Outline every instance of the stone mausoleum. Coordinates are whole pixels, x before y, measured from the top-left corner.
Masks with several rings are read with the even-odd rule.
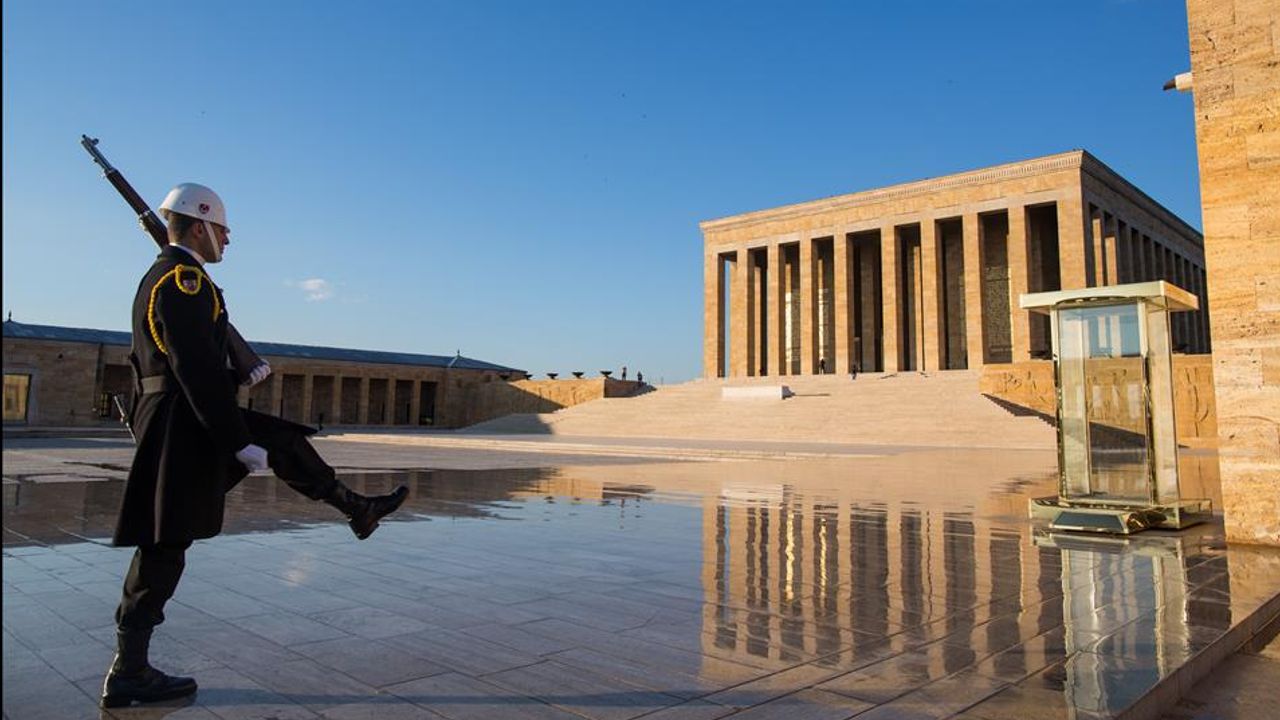
[[[1024,161],[702,222],[704,245],[704,376],[710,378],[831,373],[969,369],[1049,357],[1049,320],[1016,310],[1020,294],[1164,279],[1198,296],[1201,310],[1172,318],[1174,349],[1185,354],[1210,352],[1203,235],[1090,154],[1077,150]]]
[[[240,389],[241,406],[313,425],[425,425],[456,428],[489,416],[483,409],[488,386],[526,378],[524,371],[457,355],[444,356],[258,342],[251,345],[274,368],[271,377],[251,389]],[[75,426],[105,424],[120,419],[110,396],[119,393],[126,404],[131,396],[133,381],[129,360],[131,334],[126,332],[28,324],[10,320],[3,322],[4,425]]]

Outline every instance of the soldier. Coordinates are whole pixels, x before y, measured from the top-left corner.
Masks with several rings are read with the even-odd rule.
[[[310,498],[327,502],[343,513],[359,540],[374,532],[381,518],[401,506],[408,492],[404,485],[385,496],[364,497],[345,487],[306,439],[314,429],[237,407],[236,385],[228,368],[228,317],[221,292],[202,267],[220,261],[229,236],[222,200],[208,187],[187,183],[173,188],[160,207],[168,225],[169,241],[139,285],[133,306],[131,361],[138,386],[130,419],[137,445],[113,539],[116,546],[137,546],[116,612],[117,652],[103,686],[101,705],[109,708],[184,696],[197,691],[195,679],[168,675],[148,665],[148,647],[153,628],[164,620],[163,607],[173,593],[183,571],[185,552],[193,540],[213,537],[221,531],[226,492],[250,472],[270,469],[291,487]],[[261,382],[271,371],[265,363],[252,371],[250,383]]]

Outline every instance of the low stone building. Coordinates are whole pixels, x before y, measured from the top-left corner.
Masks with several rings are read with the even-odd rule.
[[[394,425],[455,427],[484,418],[471,399],[486,384],[527,378],[525,371],[469,358],[257,342],[252,347],[272,365],[273,374],[253,389],[240,389],[242,406],[313,425]],[[120,418],[111,396],[119,394],[126,405],[134,388],[128,357],[132,335],[126,332],[27,324],[10,320],[3,322],[4,423],[34,426],[79,426],[114,423]]]
[[[704,239],[704,373],[705,378],[912,370],[973,369],[1046,357],[1050,348],[1048,320],[1016,309],[1022,293],[1110,285],[1164,279],[1199,296],[1201,310],[1172,318],[1174,348],[1185,353],[1206,353],[1210,350],[1203,235],[1085,151],[1078,150],[1009,164],[701,222]]]

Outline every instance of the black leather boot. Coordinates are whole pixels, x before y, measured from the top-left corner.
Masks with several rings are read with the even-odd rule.
[[[381,518],[399,508],[408,495],[408,487],[401,485],[389,494],[369,497],[360,495],[338,481],[328,496],[324,498],[325,502],[336,508],[348,518],[350,526],[358,539],[364,540],[371,535],[377,527]]]
[[[117,632],[117,651],[103,686],[101,706],[105,708],[124,707],[136,702],[145,703],[177,698],[193,694],[197,691],[197,683],[193,678],[168,675],[150,666],[148,660],[149,642],[153,631],[149,628],[144,630],[120,628]]]

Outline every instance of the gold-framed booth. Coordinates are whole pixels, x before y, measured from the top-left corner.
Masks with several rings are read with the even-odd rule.
[[[1050,316],[1057,402],[1059,496],[1031,499],[1031,517],[1048,520],[1052,529],[1127,534],[1155,527],[1175,530],[1209,519],[1213,510],[1209,499],[1183,499],[1179,491],[1170,323],[1170,313],[1199,309],[1196,296],[1165,281],[1150,282],[1021,295],[1020,308]]]

